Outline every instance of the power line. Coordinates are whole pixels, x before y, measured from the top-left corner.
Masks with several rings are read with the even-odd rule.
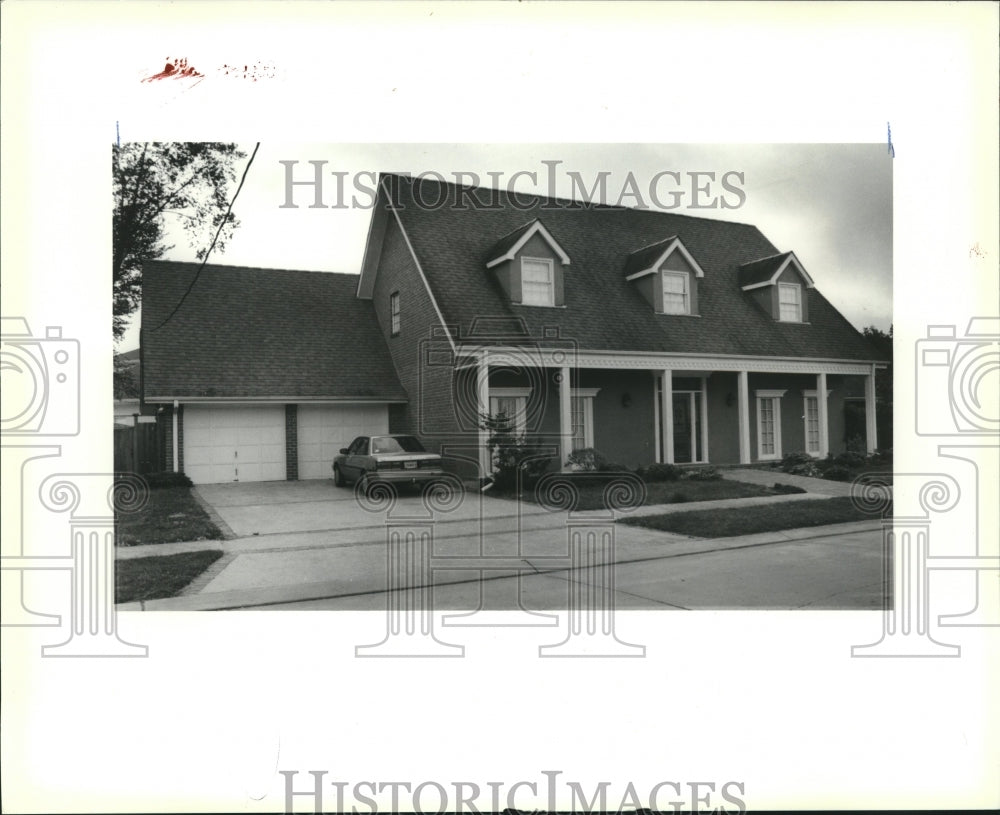
[[[158,330],[173,318],[183,304],[195,285],[214,248],[223,228],[227,222],[235,202],[239,195],[251,166],[261,143],[257,142],[246,166],[238,186],[232,199],[229,204],[226,214],[222,220],[208,249],[190,284],[172,311],[161,323],[149,330],[154,331]]]

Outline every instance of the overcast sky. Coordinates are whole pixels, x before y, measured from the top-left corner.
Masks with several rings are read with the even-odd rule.
[[[241,222],[224,253],[213,253],[210,263],[352,273],[360,271],[370,214],[370,195],[354,191],[355,174],[388,171],[412,173],[436,172],[453,181],[453,173],[476,173],[485,186],[495,186],[489,174],[514,190],[570,197],[574,192],[570,173],[576,173],[589,191],[606,171],[607,203],[670,209],[677,213],[755,224],[780,251],[793,250],[825,296],[859,329],[872,324],[887,331],[892,321],[892,161],[884,144],[796,145],[605,145],[293,144],[262,143],[233,210]],[[315,171],[309,161],[326,161],[323,197],[328,208],[314,209],[312,189],[298,186],[293,193],[297,209],[285,208],[285,160],[297,162],[295,180],[311,180]],[[169,242],[176,244],[165,258],[195,261],[195,252],[180,229],[174,229]],[[138,347],[138,314],[117,348],[122,352]],[[666,174],[654,185],[661,208],[649,193],[652,178],[665,171],[680,173],[680,184]],[[347,173],[340,201],[334,172]],[[743,199],[721,184],[725,175],[730,188],[742,189]],[[694,177],[702,193],[693,192],[692,173],[715,173]],[[362,187],[372,187],[371,176],[359,176]],[[718,208],[693,208],[716,199]],[[241,145],[249,156],[254,144]],[[544,162],[561,162],[552,170]],[[721,202],[741,206],[722,209]]]

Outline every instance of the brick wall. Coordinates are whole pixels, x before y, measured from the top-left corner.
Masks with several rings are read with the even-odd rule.
[[[390,431],[416,434],[428,450],[439,452],[444,444],[468,442],[471,435],[460,430],[452,399],[453,366],[449,361],[450,347],[429,295],[394,216],[389,215],[373,292],[373,301],[378,322],[384,334],[397,375],[409,399],[407,404],[390,408]],[[390,294],[398,291],[400,296],[400,332],[391,337]],[[431,348],[444,353],[428,353]],[[477,438],[473,427],[472,438]]]
[[[298,480],[297,445],[297,404],[286,404],[285,409],[285,435],[286,457],[286,480]]]

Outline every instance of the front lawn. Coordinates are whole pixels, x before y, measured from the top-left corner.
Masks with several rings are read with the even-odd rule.
[[[699,510],[619,519],[619,523],[703,538],[729,537],[781,530],[867,520],[877,517],[856,508],[850,497],[835,497],[827,499],[816,499],[713,510]]]
[[[128,546],[224,538],[223,534],[193,497],[188,486],[165,486],[150,489],[148,503],[136,513],[117,513],[116,546]]]
[[[646,484],[647,495],[644,505],[652,505],[682,503],[775,495],[779,493],[772,488],[730,480],[696,481],[692,480],[654,482]],[[568,508],[580,511],[587,510],[598,510],[604,508],[603,485],[593,483],[577,482],[579,497],[575,506]],[[532,503],[539,503],[534,489],[525,489],[521,496],[522,500]],[[503,492],[491,491],[489,494],[510,499],[517,499],[513,492]]]
[[[203,550],[170,555],[117,560],[115,566],[116,602],[120,603],[173,597],[202,573],[224,553],[218,550]]]

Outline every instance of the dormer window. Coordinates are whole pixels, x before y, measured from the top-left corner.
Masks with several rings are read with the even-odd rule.
[[[778,283],[779,299],[779,320],[783,322],[802,322],[801,297],[801,286],[797,284],[785,283]]]
[[[632,283],[657,314],[668,315],[698,315],[698,280],[704,277],[704,271],[676,235],[638,249],[627,257],[625,268],[625,279]]]
[[[662,275],[663,297],[663,314],[690,314],[689,274],[682,272],[663,271]]]
[[[792,252],[786,252],[746,263],[739,267],[738,277],[741,289],[751,298],[774,320],[787,323],[808,323],[809,308],[807,290],[815,287],[812,279]]]
[[[541,307],[563,307],[565,303],[566,272],[570,264],[570,257],[539,219],[535,219],[500,238],[487,256],[486,269],[490,270],[511,304]]]
[[[521,305],[546,306],[550,307],[554,305],[554,295],[553,263],[551,259],[525,258],[520,258],[521,278]]]

